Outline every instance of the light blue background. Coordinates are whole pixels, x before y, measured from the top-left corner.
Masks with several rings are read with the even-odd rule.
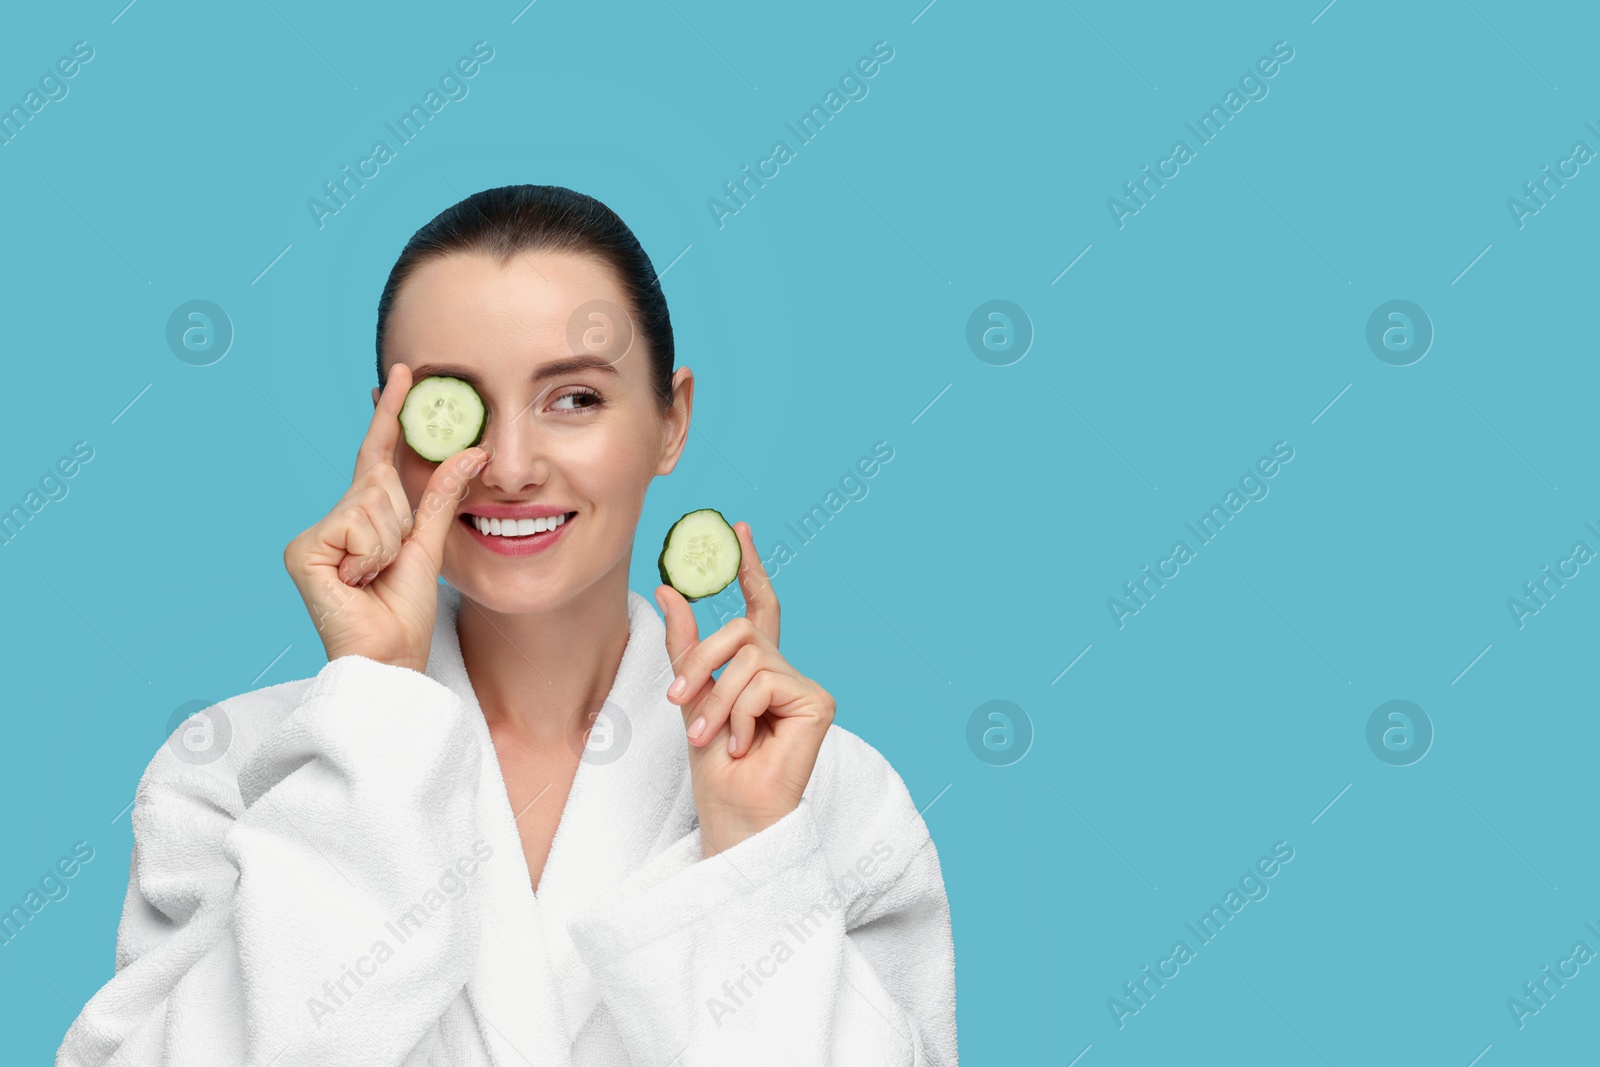
[[[696,430],[679,471],[651,489],[631,585],[649,595],[661,530],[685,509],[712,504],[751,524],[762,553],[879,440],[895,457],[778,577],[787,657],[837,696],[839,722],[882,750],[905,780],[936,838],[954,916],[961,1050],[968,1063],[1141,1064],[1247,1056],[1276,1064],[1543,1064],[1592,1057],[1600,1019],[1600,965],[1590,964],[1519,1031],[1505,1002],[1600,924],[1600,866],[1594,829],[1595,641],[1600,582],[1588,566],[1520,630],[1505,603],[1600,521],[1592,439],[1600,172],[1590,164],[1519,230],[1505,203],[1600,123],[1592,7],[1508,3],[1076,4],[662,2],[343,6],[284,0],[229,6],[119,1],[8,10],[0,43],[0,103],[19,99],[79,39],[96,55],[0,155],[7,224],[3,295],[9,393],[0,505],[10,506],[81,439],[96,455],[0,555],[6,590],[6,827],[0,898],[7,907],[79,839],[96,857],[0,956],[14,1062],[47,1062],[82,1003],[109,978],[131,842],[126,806],[176,707],[316,673],[325,658],[280,553],[341,494],[370,410],[375,300],[400,245],[433,214],[476,189],[523,181],[564,184],[604,199],[636,229],[665,278],[681,360],[697,372]],[[469,87],[320,231],[305,205],[479,39],[496,50]],[[1295,459],[1122,630],[1105,605],[1280,440]],[[895,58],[723,229],[705,205],[881,39]],[[1106,1005],[1279,840],[1295,859],[1121,1030]],[[1295,58],[1121,230],[1106,205],[1280,41]],[[238,332],[225,359],[194,368],[166,348],[166,318],[188,299],[215,300]],[[1425,359],[1395,368],[1366,347],[1367,316],[1391,298],[1421,304],[1437,332]],[[1425,759],[1395,768],[1367,748],[1367,716],[1391,698],[1417,702],[1437,730]],[[991,367],[966,347],[967,317],[991,298],[1023,306],[1037,335],[1021,362]],[[992,698],[1023,707],[1035,736],[1020,763],[990,767],[967,747],[968,716]]]

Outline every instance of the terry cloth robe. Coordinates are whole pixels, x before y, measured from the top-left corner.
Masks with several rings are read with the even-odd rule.
[[[351,655],[332,660],[315,675],[225,699],[207,711],[218,757],[205,762],[175,736],[152,759],[136,790],[129,884],[118,930],[114,975],[74,1020],[55,1059],[58,1067],[347,1067],[822,1065],[956,1065],[953,942],[936,846],[900,777],[873,747],[833,724],[798,807],[775,824],[711,858],[702,857],[681,711],[664,697],[671,673],[662,620],[644,597],[628,590],[629,636],[617,676],[587,744],[535,894],[492,740],[462,661],[455,624],[461,593],[443,584],[426,673]]]

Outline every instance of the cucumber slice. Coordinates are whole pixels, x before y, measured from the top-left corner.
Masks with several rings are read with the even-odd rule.
[[[449,376],[429,376],[416,381],[408,392],[399,416],[406,443],[421,457],[431,462],[440,462],[481,441],[485,422],[485,407],[477,391],[464,380]]]
[[[736,533],[718,510],[707,508],[688,512],[675,522],[666,535],[658,561],[658,567],[662,582],[671,586],[691,602],[720,592],[736,579],[742,560],[742,549]]]

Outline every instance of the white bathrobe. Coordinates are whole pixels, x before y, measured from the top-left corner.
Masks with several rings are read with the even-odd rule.
[[[642,595],[628,591],[630,634],[618,673],[579,767],[535,894],[492,740],[463,665],[455,624],[460,592],[444,584],[426,674],[353,655],[331,661],[315,675],[232,697],[209,710],[215,740],[229,734],[222,757],[203,763],[172,742],[151,760],[135,794],[132,861],[112,976],[72,1024],[57,1055],[57,1067],[117,1064],[174,1067],[683,1065],[955,1065],[954,962],[948,905],[936,848],[900,777],[873,747],[836,724],[829,729],[801,804],[779,822],[718,855],[702,859],[681,711],[664,697],[671,674],[661,618]]]

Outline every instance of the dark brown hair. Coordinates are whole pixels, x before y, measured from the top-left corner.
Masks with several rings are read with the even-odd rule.
[[[377,376],[380,389],[385,385],[383,358],[386,324],[400,286],[426,260],[459,252],[480,252],[498,256],[503,264],[522,251],[542,250],[584,253],[596,256],[613,268],[630,303],[636,333],[646,341],[651,365],[653,391],[663,411],[670,405],[675,354],[670,316],[657,273],[633,232],[609,207],[594,198],[560,186],[523,184],[494,188],[475,193],[436,215],[410,238],[392,268],[379,300],[376,327]]]

